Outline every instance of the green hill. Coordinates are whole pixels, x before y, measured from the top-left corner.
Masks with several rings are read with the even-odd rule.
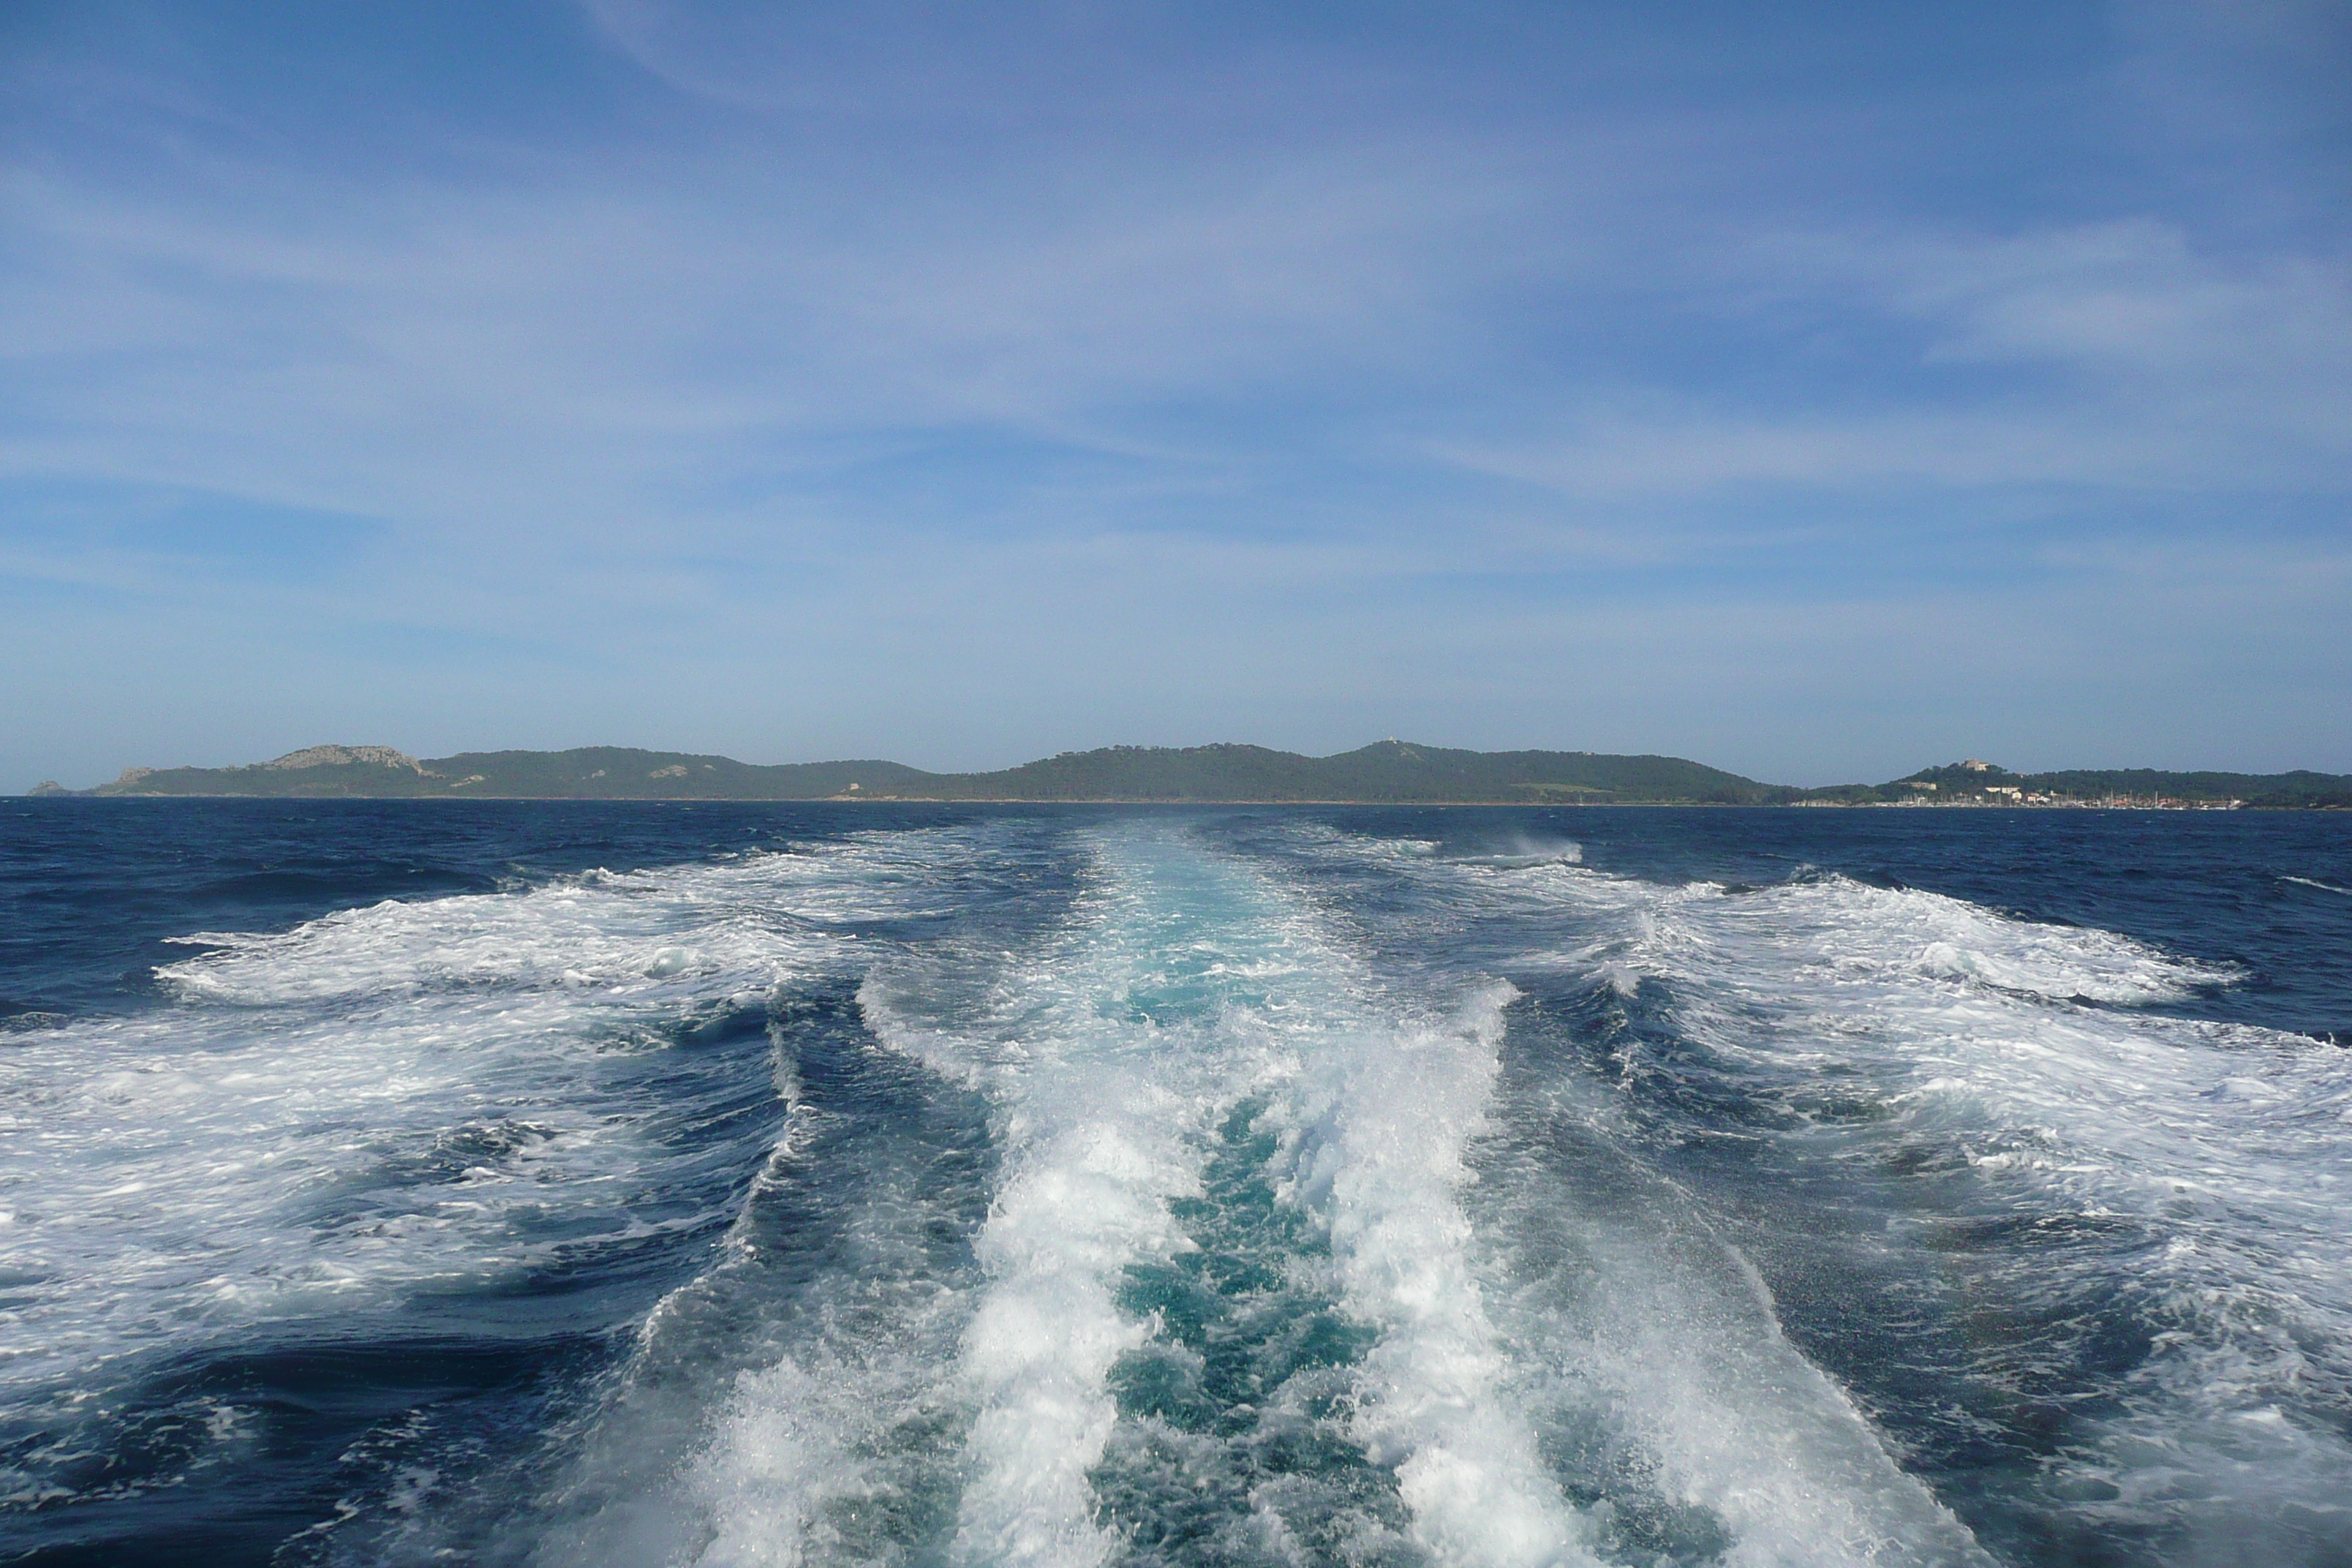
[[[1225,744],[1192,748],[1114,747],[1061,755],[996,773],[940,776],[900,793],[938,799],[1423,802],[1560,801],[1761,804],[1794,796],[1796,793],[1679,759],[1545,752],[1484,752],[1420,746],[1391,741],[1321,759],[1248,745]]]
[[[2237,799],[2250,805],[2268,807],[2352,806],[2352,777],[2302,770],[2271,775],[2208,771],[2183,772],[2147,769],[2068,770],[2011,776],[2008,779],[2031,791],[2056,793],[2084,798],[2110,795],[2199,799]]]
[[[383,747],[319,746],[266,763],[233,768],[129,769],[116,781],[82,793],[99,795],[221,795],[315,798],[866,799],[1217,802],[1615,802],[1765,804],[1793,799],[1800,794],[1680,759],[1533,751],[1493,753],[1419,746],[1391,741],[1325,759],[1235,743],[1190,748],[1114,747],[1058,755],[1002,771],[965,774],[933,773],[879,760],[760,766],[720,756],[599,747],[551,752],[507,751],[419,759]]]
[[[2133,769],[2015,773],[1989,763],[1948,763],[1885,783],[1805,790],[1769,784],[1675,757],[1539,751],[1485,752],[1386,742],[1324,758],[1236,743],[1182,748],[1118,746],[1066,753],[991,773],[936,773],[878,759],[757,766],[722,756],[602,746],[557,752],[499,751],[419,760],[386,747],[316,746],[265,763],[229,768],[129,769],[116,781],[78,793],[44,783],[37,794],[354,798],[475,798],[1015,801],[1659,804],[2015,804],[2021,795],[2064,804],[2123,797],[2282,807],[2352,806],[2352,777],[2302,771],[2274,775]]]
[[[2066,802],[2097,802],[2118,798],[2196,803],[2238,802],[2248,806],[2266,808],[2352,807],[2352,777],[2302,770],[2275,774],[2147,769],[2075,769],[2017,774],[1997,764],[1957,763],[1927,768],[1879,785],[1845,785],[1807,792],[1809,798],[1864,804],[1925,796],[1946,803],[1999,803],[2005,792]]]

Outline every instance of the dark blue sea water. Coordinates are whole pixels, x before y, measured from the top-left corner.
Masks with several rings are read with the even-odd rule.
[[[36,800],[0,803],[0,1561],[63,1564],[2352,1564],[2352,817],[2324,815],[1697,810],[1220,809]]]

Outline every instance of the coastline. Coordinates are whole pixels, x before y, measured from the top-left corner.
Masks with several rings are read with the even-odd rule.
[[[1116,746],[1061,753],[1003,769],[938,773],[881,759],[751,764],[722,755],[612,747],[467,752],[422,759],[386,746],[314,745],[264,762],[233,766],[126,767],[116,779],[77,791],[46,779],[26,793],[40,797],[604,800],[1219,806],[1226,807],[1702,805],[2104,810],[2303,809],[2352,806],[2352,776],[2304,769],[2263,775],[2217,770],[2065,769],[2022,774],[1975,757],[1920,769],[1894,781],[1805,786],[1773,784],[1681,757],[1538,750],[1483,752],[1390,740],[1323,758],[1235,742],[1190,747]]]
[[[2155,814],[2217,814],[2241,812],[2343,812],[2352,807],[2331,801],[2294,805],[2231,802],[2108,803],[2083,801],[2025,804],[1964,801],[1866,801],[1812,799],[1784,801],[1457,799],[1329,797],[1308,798],[1088,796],[903,796],[865,793],[822,796],[726,795],[612,795],[478,793],[464,795],[243,793],[61,791],[17,794],[16,800],[163,801],[168,800],[447,804],[489,801],[622,805],[1068,805],[1194,807],[1333,807],[1744,810],[1923,810],[2035,814],[2055,812],[2142,812]]]

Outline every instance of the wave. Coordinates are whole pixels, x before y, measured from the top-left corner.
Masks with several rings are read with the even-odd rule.
[[[996,1176],[962,1285],[909,1294],[887,1321],[830,1314],[807,1321],[772,1363],[740,1379],[691,1483],[708,1538],[691,1560],[709,1563],[796,1563],[908,1551],[903,1532],[878,1540],[852,1517],[885,1500],[938,1493],[935,1547],[957,1562],[1101,1563],[1118,1542],[1097,1521],[1090,1479],[1118,1418],[1111,1373],[1151,1331],[1117,1304],[1123,1271],[1182,1247],[1168,1205],[1196,1188],[1206,1122],[1246,1091],[1251,1068],[1242,1034],[1220,1025],[1284,965],[1279,945],[1256,940],[1230,874],[1148,837],[1093,843],[1088,884],[1061,932],[1033,952],[946,945],[877,968],[859,987],[859,1008],[875,1041],[940,1082],[982,1097],[996,1149]],[[915,1409],[956,1440],[915,1449],[887,1433]],[[940,1215],[919,1197],[879,1221],[898,1233],[936,1226]],[[876,1354],[844,1331],[879,1331],[904,1353]],[[907,1508],[883,1508],[909,1534]]]
[[[955,1498],[930,1546],[899,1534],[889,1552],[938,1552],[952,1562],[1090,1565],[1144,1550],[1180,1496],[1200,1530],[1239,1549],[1345,1536],[1362,1550],[1489,1563],[1590,1562],[1583,1524],[1494,1379],[1502,1356],[1483,1320],[1454,1189],[1490,1084],[1506,987],[1478,988],[1445,1017],[1400,1011],[1303,910],[1254,869],[1171,831],[1097,835],[1090,883],[1062,935],[1028,952],[932,952],[877,969],[859,992],[863,1016],[883,1047],[985,1100],[1000,1164],[986,1218],[972,1239],[975,1274],[940,1318],[961,1326],[891,1334],[921,1355],[874,1362],[815,1322],[767,1368],[739,1380],[726,1417],[697,1462],[703,1563],[782,1563],[844,1560],[878,1550],[847,1516],[920,1491]],[[1267,1363],[1287,1370],[1198,1426],[1181,1420],[1155,1379],[1209,1376],[1181,1322],[1194,1310],[1275,1312],[1271,1343],[1319,1321],[1354,1352]],[[1225,1233],[1283,1211],[1304,1223],[1261,1271],[1257,1310],[1181,1283]],[[907,1407],[932,1409],[959,1441],[906,1471],[876,1426]],[[1265,1445],[1305,1440],[1322,1459],[1261,1470]],[[931,1224],[919,1206],[898,1223]]]
[[[853,961],[860,947],[851,922],[931,897],[929,861],[953,847],[900,836],[797,853],[348,910],[277,934],[204,933],[208,951],[159,972],[179,1002],[150,1015],[16,1033],[0,1062],[0,1258],[16,1331],[0,1365],[0,1405],[12,1418],[75,1428],[95,1388],[117,1400],[163,1358],[366,1313],[428,1333],[438,1313],[535,1277],[721,1233],[735,1216],[740,1171],[781,1120],[764,1025],[775,999]],[[64,1471],[36,1463],[9,1489],[68,1487]]]
[[[1965,1447],[2024,1401],[2066,1399],[2063,1447],[2025,1483],[2036,1507],[2092,1540],[2117,1529],[2154,1543],[2158,1559],[2195,1561],[2203,1542],[2228,1538],[2297,1562],[2325,1537],[2352,1462],[2352,1277],[2338,1194],[2351,1178],[2352,1087],[2336,1051],[2295,1035],[2144,1012],[2237,981],[2237,973],[2106,931],[2038,925],[1940,895],[1825,877],[1735,894],[1709,884],[1674,888],[1549,867],[1436,894],[1432,905],[1525,933],[1530,974],[1554,987],[1583,975],[1613,1091],[1575,1110],[1576,1124],[1620,1127],[1623,1151],[1651,1151],[1659,1117],[1699,1148],[1741,1146],[1756,1152],[1714,1176],[1736,1207],[1769,1203],[1793,1226],[1815,1202],[1827,1236],[1784,1233],[1774,1242],[1783,1271],[1886,1276],[1888,1321],[1872,1326],[1845,1310],[1808,1329],[1847,1377],[1888,1377],[1888,1361],[1947,1358],[1956,1426],[1925,1416],[1914,1434]],[[2006,1326],[1986,1342],[1941,1328],[1925,1303],[1958,1288]],[[1641,1279],[1646,1230],[1594,1266],[1600,1279]],[[1418,858],[1397,857],[1396,870],[1425,878],[1446,874]],[[1632,1409],[1675,1408],[1654,1380]],[[1643,1304],[1638,1321],[1676,1322],[1675,1309]],[[2118,1342],[2137,1345],[2124,1371],[2106,1367]],[[1868,1215],[1869,1244],[1834,1240]],[[1627,1364],[1674,1368],[1673,1357],[1643,1354]],[[1559,1110],[1569,1078],[1541,1090]]]
[[[1353,1092],[1384,1110],[1369,1120],[1412,1153],[1388,1159],[1390,1168],[1447,1167],[1451,1205],[1422,1204],[1426,1222],[1390,1252],[1385,1278],[1416,1320],[1445,1331],[1438,1354],[1402,1339],[1383,1348],[1472,1381],[1476,1391],[1430,1389],[1428,1405],[1460,1412],[1492,1449],[1454,1485],[1457,1513],[1500,1538],[1437,1540],[1439,1560],[1982,1564],[1990,1561],[1961,1522],[1903,1468],[1850,1395],[1790,1342],[1764,1281],[1681,1187],[1648,1169],[1617,1089],[1508,1047],[1508,984],[1483,994],[1496,1011],[1456,1037],[1484,1093],[1475,1111],[1440,1097],[1429,1081],[1463,1082],[1390,1048],[1351,1068]],[[1623,922],[1577,921],[1588,939],[1542,953],[1541,968],[1585,972],[1627,998],[1657,962],[1623,939],[1627,930],[1666,938],[1645,907],[1661,890],[1557,862],[1496,876],[1444,866],[1426,869],[1421,917],[1386,933],[1391,953],[1461,952],[1457,921],[1500,906],[1554,915],[1562,901]],[[1358,857],[1379,849],[1300,834],[1312,849]],[[1414,1279],[1416,1269],[1438,1272],[1445,1289]],[[1359,1310],[1382,1316],[1377,1295]]]
[[[1582,861],[1583,847],[1573,840],[1540,838],[1517,835],[1498,847],[1462,851],[1444,857],[1454,864],[1515,869],[1550,865],[1577,865]]]
[[[1191,1563],[1966,1565],[2120,1539],[2182,1563],[2223,1540],[2279,1561],[2312,1560],[2352,1466],[2352,1282],[2338,1210],[2352,1089],[2326,1047],[2179,1016],[2238,973],[2108,931],[2036,924],[1941,895],[1818,874],[1762,889],[1648,884],[1585,868],[1573,846],[1528,841],[1463,854],[1314,825],[1131,819],[1077,827],[993,825],[861,837],[823,848],[352,910],[276,935],[212,933],[162,976],[174,1002],[149,1018],[18,1028],[0,1059],[0,1282],[26,1306],[0,1412],[34,1424],[188,1347],[290,1340],[331,1318],[392,1339],[498,1318],[497,1333],[573,1334],[598,1280],[655,1279],[613,1318],[635,1329],[543,1407],[544,1430],[506,1455],[421,1407],[349,1448],[350,1494],[289,1560],[1102,1567]],[[170,1418],[218,1435],[175,1479],[252,1458],[249,1411],[205,1394]],[[5,1480],[21,1505],[78,1483],[37,1456]]]
[[[1358,1382],[1354,1433],[1373,1463],[1392,1468],[1419,1543],[1439,1561],[1505,1564],[1595,1563],[1589,1521],[1570,1505],[1543,1460],[1535,1431],[1504,1390],[1510,1360],[1486,1308],[1457,1194],[1469,1179],[1463,1152],[1483,1129],[1510,986],[1496,984],[1473,995],[1451,1026],[1354,1031],[1311,1068],[1286,1140],[1292,1145],[1286,1195],[1319,1216],[1330,1237],[1342,1302],[1380,1332]]]
[[[1633,1521],[1664,1516],[1727,1563],[1982,1563],[1967,1530],[1898,1467],[1844,1393],[1790,1345],[1745,1273],[1730,1315],[1717,1275],[1675,1261],[1643,1234],[1539,1203],[1588,1248],[1622,1250],[1608,1289],[1528,1289],[1528,1254],[1495,1201],[1529,1151],[1494,1121],[1513,987],[1475,975],[1402,991],[1351,951],[1346,926],[1270,871],[1205,852],[1180,837],[1105,842],[1105,882],[1083,934],[1009,971],[983,1028],[934,973],[868,983],[866,1016],[892,1046],[994,1098],[1006,1180],[978,1244],[987,1275],[953,1367],[940,1370],[971,1411],[953,1559],[1094,1564],[1119,1552],[1154,1562],[1174,1510],[1189,1540],[1222,1540],[1242,1554],[1351,1540],[1343,1553],[1496,1565],[1597,1563],[1660,1541]],[[1181,1326],[1203,1312],[1235,1334],[1244,1318],[1328,1324],[1339,1345],[1310,1363],[1260,1349],[1246,1398],[1216,1409],[1218,1338]],[[1306,1225],[1272,1266],[1228,1252],[1251,1179],[1214,1173],[1258,1138],[1264,1202]],[[1253,1457],[1280,1431],[1322,1456],[1320,1467],[1270,1479]],[[1256,1279],[1254,1310],[1183,1279]]]

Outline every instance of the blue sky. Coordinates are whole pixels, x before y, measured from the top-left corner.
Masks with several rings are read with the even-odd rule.
[[[98,781],[128,763],[233,763],[327,740],[415,751],[625,742],[779,761],[859,755],[974,768],[1091,744],[1247,740],[1321,753],[1393,734],[1453,745],[1670,752],[1789,783],[1882,778],[1966,753],[2036,765],[2352,766],[2352,6],[2335,5],[683,5],[656,0],[354,6],[13,2],[0,19],[0,786]]]

